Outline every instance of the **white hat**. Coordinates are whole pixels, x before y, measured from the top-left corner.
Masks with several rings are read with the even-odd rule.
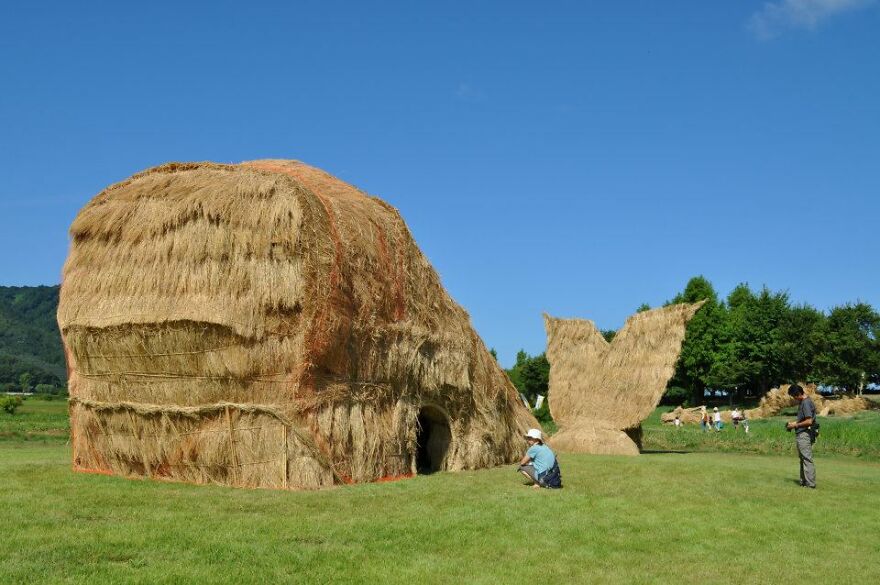
[[[717,411],[719,410],[718,407],[714,407],[713,410],[714,411],[718,412]]]
[[[542,433],[539,429],[535,429],[533,428],[528,430],[525,436],[525,437],[530,438],[536,439],[537,440],[542,441]]]

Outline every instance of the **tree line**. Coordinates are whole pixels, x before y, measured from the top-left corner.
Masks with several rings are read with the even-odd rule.
[[[725,299],[721,299],[710,282],[702,275],[689,280],[683,291],[664,304],[707,301],[689,323],[676,370],[667,390],[666,401],[700,404],[707,390],[723,390],[741,399],[747,396],[759,396],[778,385],[795,381],[818,383],[844,392],[859,393],[869,384],[880,384],[880,313],[867,303],[858,301],[836,306],[825,313],[807,304],[793,304],[785,291],[771,291],[766,286],[757,291],[744,284],[736,286]],[[506,370],[513,383],[534,404],[535,396],[547,393],[549,369],[545,354],[531,356],[520,350],[513,368]],[[615,330],[602,330],[607,341],[614,340]],[[636,312],[651,309],[643,303]]]
[[[61,339],[56,320],[59,286],[17,287],[0,287],[0,391],[34,390],[39,386],[41,390],[50,387],[60,389],[65,385],[66,371]]]
[[[860,393],[867,385],[880,383],[880,314],[867,303],[858,301],[836,306],[825,312],[806,304],[792,304],[786,291],[771,291],[766,286],[756,292],[746,284],[737,285],[725,299],[720,299],[711,283],[703,276],[691,278],[683,292],[672,299],[671,303],[708,301],[688,325],[685,340],[672,384],[687,388],[694,403],[701,400],[706,389],[723,389],[738,395],[759,395],[783,383],[801,381],[826,385],[845,392]]]
[[[821,311],[809,305],[792,303],[785,291],[753,290],[745,283],[736,287],[722,300],[706,277],[696,276],[689,281],[683,291],[666,303],[708,301],[689,324],[679,361],[667,395],[669,399],[699,403],[707,389],[728,390],[739,396],[759,396],[774,386],[791,381],[816,382],[848,392],[859,392],[869,384],[880,384],[880,314],[868,304],[856,301]],[[64,356],[55,316],[57,309],[59,286],[46,287],[0,287],[0,391],[63,389],[65,382]],[[513,367],[506,371],[514,384],[534,404],[537,395],[546,395],[550,367],[544,354],[532,356],[520,350]],[[610,342],[617,332],[605,329],[602,333]],[[651,309],[646,303],[636,311]]]

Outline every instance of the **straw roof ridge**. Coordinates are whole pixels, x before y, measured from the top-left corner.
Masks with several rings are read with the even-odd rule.
[[[311,261],[311,268],[324,271],[332,277],[327,285],[338,301],[347,304],[370,297],[352,298],[347,275],[367,267],[350,265],[372,260],[383,264],[381,273],[398,275],[386,284],[394,289],[397,313],[405,312],[403,273],[406,264],[415,264],[426,278],[425,287],[440,288],[440,279],[433,267],[413,244],[408,253],[405,246],[415,241],[397,209],[327,174],[300,163],[270,160],[231,165],[208,163],[172,163],[155,167],[105,189],[82,210],[70,230],[83,260],[97,247],[106,249],[108,241],[144,244],[155,238],[167,240],[165,256],[173,255],[182,246],[191,247],[202,242],[211,248],[196,251],[194,258],[229,264],[229,253],[240,254],[259,263],[261,257],[275,258],[275,248],[286,258],[291,258],[309,232],[331,240],[319,244],[318,255],[333,251],[332,262]],[[370,238],[377,251],[373,258],[363,258],[340,240],[344,238]],[[346,200],[374,234],[365,234],[363,225],[345,226],[346,219],[333,209]],[[243,199],[218,196],[217,188],[209,189],[218,172],[228,176],[235,194],[248,195]],[[261,303],[250,303],[253,313],[257,305],[284,308],[297,306],[297,301],[272,295]],[[221,275],[204,272],[215,264],[201,263],[193,268],[203,280],[216,281]],[[248,325],[252,319],[237,319],[236,332],[249,336],[262,334]],[[104,326],[118,322],[106,316],[122,312],[102,308],[103,319],[93,315],[92,322]],[[195,319],[193,313],[175,306],[168,318]],[[442,309],[467,316],[465,310],[445,297]],[[175,285],[177,297],[192,285],[192,278]],[[371,207],[389,214],[380,226]],[[120,260],[124,266],[143,260],[144,254]],[[60,315],[68,324],[83,321],[68,314]],[[292,193],[296,199],[285,202],[278,192]],[[268,218],[272,233],[254,233],[255,227],[264,231]],[[158,299],[147,307],[147,313],[157,313]],[[304,268],[293,261],[287,270],[296,272]],[[247,202],[254,196],[264,201],[256,207]],[[254,265],[254,269],[265,271],[276,268]],[[251,296],[249,290],[240,290],[238,297]],[[106,292],[111,283],[105,282],[99,292]],[[288,281],[300,280],[294,273]],[[165,177],[176,177],[171,185]]]

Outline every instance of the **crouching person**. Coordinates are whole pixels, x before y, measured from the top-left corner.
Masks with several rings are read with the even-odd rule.
[[[561,474],[556,457],[552,450],[544,444],[542,432],[537,429],[529,429],[525,436],[529,446],[517,470],[529,479],[533,488],[562,488]]]

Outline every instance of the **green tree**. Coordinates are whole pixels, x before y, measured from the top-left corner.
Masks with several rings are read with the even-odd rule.
[[[0,287],[0,383],[13,383],[18,385],[20,375],[28,371],[32,376],[31,384],[42,383],[60,385],[66,376],[64,356],[56,318],[59,287]]]
[[[721,355],[724,342],[723,336],[725,331],[726,309],[720,302],[712,285],[704,276],[698,276],[691,279],[687,284],[684,291],[676,296],[669,304],[686,302],[691,303],[706,300],[705,304],[696,314],[688,324],[685,338],[676,368],[676,372],[671,384],[681,386],[689,390],[695,404],[702,402],[705,390],[708,386],[712,370]]]
[[[37,384],[34,388],[34,392],[38,394],[50,395],[58,393],[58,388],[52,385],[48,384]]]
[[[774,293],[765,287],[756,295],[744,284],[739,284],[728,297],[728,346],[723,353],[728,385],[752,388],[758,395],[785,381],[784,372],[789,369],[783,362],[783,324],[789,319],[790,309],[787,293]]]
[[[15,414],[17,409],[22,405],[22,398],[19,396],[2,396],[0,399],[0,408],[6,412],[11,415]]]
[[[526,352],[522,349],[517,352],[515,365],[512,368],[505,370],[511,381],[519,392],[524,392],[524,387],[521,374],[521,371],[530,358]]]
[[[534,404],[539,394],[546,396],[548,391],[549,377],[549,363],[544,353],[537,356],[531,357],[524,351],[520,350],[517,355],[517,360],[513,368],[506,370],[509,377],[519,391],[525,395],[530,404]]]
[[[869,355],[867,364],[866,381],[874,384],[880,386],[880,336],[875,328],[873,336],[873,342],[869,348]]]
[[[521,371],[521,375],[523,386],[523,392],[531,404],[534,404],[539,394],[546,396],[548,392],[549,376],[550,365],[543,353],[528,360]]]
[[[616,335],[617,331],[613,329],[607,329],[603,330],[599,330],[601,334],[608,343],[612,342]]]
[[[872,349],[872,358],[869,364],[870,370],[866,374],[866,382],[880,386],[880,339],[875,339]]]
[[[652,309],[648,303],[643,303],[636,309],[636,313],[646,312]]]
[[[880,315],[867,303],[856,303],[833,308],[825,322],[823,350],[816,360],[816,366],[820,380],[850,392],[861,392],[866,382],[876,379],[880,370],[880,351],[878,351],[878,338],[880,338]]]
[[[818,381],[815,363],[823,348],[823,335],[826,317],[823,313],[806,304],[798,306],[791,307],[780,326],[781,332],[781,346],[779,350],[779,354],[782,367],[782,375],[785,380],[814,382]]]
[[[30,372],[23,372],[19,377],[19,381],[20,391],[26,393],[31,391],[31,385],[33,377]]]

